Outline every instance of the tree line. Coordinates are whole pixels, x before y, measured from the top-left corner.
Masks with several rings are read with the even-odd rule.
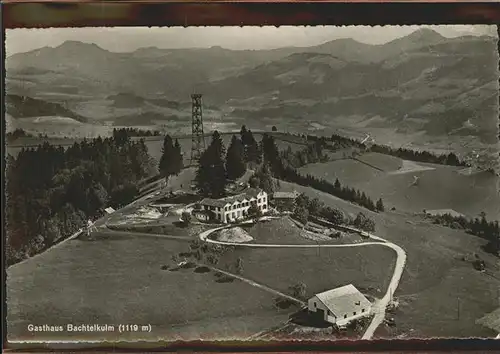
[[[422,151],[405,148],[396,148],[386,145],[371,143],[370,144],[362,143],[355,139],[342,136],[338,134],[333,134],[329,137],[329,141],[334,142],[336,146],[345,147],[351,146],[366,151],[371,151],[393,156],[412,161],[438,164],[454,166],[467,166],[466,161],[460,159],[455,153],[451,152],[447,154],[437,154],[427,151]],[[303,135],[301,136],[309,141],[324,141],[326,137],[320,137],[313,135]],[[332,148],[328,145],[324,145],[328,148]]]
[[[52,145],[46,142],[35,148],[22,149],[16,157],[8,155],[6,170],[6,245],[7,264],[12,264],[31,256],[49,247],[63,238],[72,234],[82,227],[87,219],[100,216],[104,207],[111,206],[117,208],[132,201],[138,193],[136,182],[154,173],[154,165],[143,140],[131,141],[128,136],[118,133],[113,137],[107,138],[85,139],[81,142],[76,142],[66,150],[62,147]]]
[[[113,137],[124,137],[122,136],[131,137],[143,137],[160,136],[161,132],[157,130],[150,130],[129,127],[125,128],[114,128],[112,134]]]
[[[393,156],[412,161],[430,163],[453,166],[465,166],[467,165],[465,161],[461,161],[455,153],[451,152],[447,154],[443,154],[437,155],[432,153],[428,151],[422,151],[414,150],[403,148],[394,148],[384,145],[374,144],[368,149],[371,151]]]
[[[484,212],[481,212],[480,217],[472,218],[467,218],[463,216],[455,216],[447,214],[431,216],[433,223],[456,229],[463,229],[470,234],[486,239],[490,243],[486,246],[486,250],[497,255],[500,255],[500,226],[498,221],[488,221]]]

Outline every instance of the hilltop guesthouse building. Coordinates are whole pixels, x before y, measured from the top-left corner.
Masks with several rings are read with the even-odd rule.
[[[201,211],[208,212],[211,216],[213,220],[223,223],[233,222],[245,218],[248,214],[248,210],[252,204],[254,205],[264,214],[268,212],[268,196],[266,192],[259,189],[251,188],[240,194],[219,199],[204,198],[199,204]]]
[[[344,326],[353,320],[370,315],[371,309],[371,304],[369,300],[351,284],[317,294],[308,300],[308,311],[327,322],[339,326]]]

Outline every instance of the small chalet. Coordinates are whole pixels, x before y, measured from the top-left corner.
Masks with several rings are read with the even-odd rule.
[[[351,284],[317,294],[308,300],[308,310],[312,313],[320,317],[325,321],[340,326],[344,326],[353,320],[369,315],[371,310],[372,305],[368,299]]]
[[[200,221],[206,221],[204,222],[211,220],[214,214],[211,214],[209,211],[205,210],[199,210],[195,209],[192,211],[192,215],[197,219]]]
[[[285,210],[292,211],[294,208],[296,199],[299,195],[300,194],[295,191],[291,192],[277,192],[273,193],[272,197],[273,203],[276,208],[280,210]]]

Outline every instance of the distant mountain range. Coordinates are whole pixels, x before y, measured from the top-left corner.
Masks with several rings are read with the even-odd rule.
[[[188,119],[190,114],[190,95],[194,90],[203,93],[206,107],[227,117],[256,120],[305,120],[326,122],[334,120],[347,123],[354,118],[368,127],[399,127],[402,132],[422,131],[430,135],[477,135],[483,139],[493,142],[498,102],[498,69],[497,38],[466,36],[448,39],[429,29],[421,29],[409,35],[381,45],[363,44],[351,39],[338,39],[316,46],[304,48],[292,47],[269,50],[230,50],[217,47],[198,49],[172,49],[142,48],[130,53],[113,53],[92,44],[71,41],[54,48],[45,48],[13,55],[6,60],[8,101],[7,112],[14,118],[47,114],[50,107],[41,103],[38,110],[14,97],[28,97],[59,105],[51,107],[61,115],[63,106],[80,121],[86,117],[96,121],[107,120],[116,125],[142,125],[144,121],[175,120]]]

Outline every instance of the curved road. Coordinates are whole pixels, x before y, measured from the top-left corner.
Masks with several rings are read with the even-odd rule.
[[[361,339],[371,339],[375,331],[384,320],[387,306],[391,300],[395,291],[399,284],[404,268],[406,261],[406,252],[399,246],[373,234],[353,228],[345,227],[344,228],[358,233],[375,241],[373,242],[367,242],[337,245],[329,244],[255,244],[218,241],[207,238],[211,234],[217,231],[237,226],[239,225],[226,225],[207,230],[199,234],[199,239],[203,242],[222,245],[252,248],[333,248],[362,247],[372,245],[378,245],[390,248],[395,251],[397,256],[395,268],[388,289],[383,297],[372,304],[372,309],[374,316],[370,324]],[[135,236],[145,236],[149,237],[173,239],[187,241],[193,239],[183,236],[178,236],[155,234],[142,233],[126,231],[102,230],[101,228],[100,232],[121,234],[125,233]],[[253,222],[243,222],[240,224],[248,224]],[[100,227],[106,228],[106,223]],[[269,220],[274,217],[268,217]]]
[[[199,237],[201,241],[214,244],[233,246],[252,248],[316,248],[320,247],[329,248],[356,247],[361,247],[371,245],[380,245],[390,248],[395,251],[397,256],[395,268],[387,291],[384,296],[373,304],[372,309],[375,315],[361,339],[371,339],[375,331],[384,320],[387,306],[391,300],[395,291],[399,284],[404,268],[406,261],[406,252],[399,246],[373,234],[352,228],[349,229],[369,238],[381,242],[368,242],[352,244],[333,245],[331,244],[316,245],[284,244],[252,244],[229,242],[211,240],[207,237],[214,232],[224,229],[234,227],[233,225],[214,228],[200,233]]]

